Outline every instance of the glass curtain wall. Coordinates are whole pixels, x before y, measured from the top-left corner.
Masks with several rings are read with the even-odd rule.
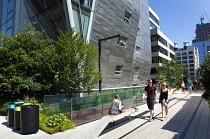
[[[87,38],[87,35],[89,24],[91,11],[93,0],[72,0],[72,7],[74,20],[75,26],[75,31],[78,33],[80,33],[81,37],[85,39]]]
[[[88,30],[91,11],[93,0],[71,0],[72,8],[73,13],[69,13],[72,14],[74,19],[69,19],[69,16],[65,16],[68,11],[67,6],[63,4],[66,4],[67,0],[25,0],[25,1],[28,13],[29,13],[30,19],[33,22],[37,22],[36,27],[39,30],[45,30],[47,36],[52,39],[55,39],[58,34],[58,30],[67,31],[69,30],[70,24],[69,20],[74,20],[75,27],[74,28],[76,32],[76,33],[80,33],[81,37],[85,39],[86,39]]]
[[[0,29],[2,33],[10,35],[12,35],[13,31],[14,14],[15,8],[14,10],[15,1],[13,0],[1,0],[0,5],[1,3],[1,7],[2,7],[0,12],[1,12],[2,19],[0,25],[1,29]]]
[[[65,17],[65,11],[63,11],[68,9],[64,9],[63,0],[25,0],[25,3],[28,5],[26,6],[30,17],[30,19],[32,22],[36,22],[36,28],[39,30],[45,30],[46,32],[46,34],[45,35],[52,39],[55,39],[58,34],[58,30],[66,31],[68,30],[67,25],[69,22],[67,23],[68,20],[65,19],[69,17]]]

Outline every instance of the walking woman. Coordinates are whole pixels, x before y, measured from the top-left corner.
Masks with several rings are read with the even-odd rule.
[[[181,90],[184,94],[185,93],[185,89],[186,87],[184,81],[182,81],[181,86]]]
[[[162,83],[161,94],[160,93],[159,103],[161,103],[162,113],[162,117],[161,121],[165,120],[163,119],[166,118],[167,118],[168,114],[168,101],[169,103],[168,98],[168,87],[166,83],[164,83],[166,82]],[[164,110],[165,111],[165,118],[164,116]]]

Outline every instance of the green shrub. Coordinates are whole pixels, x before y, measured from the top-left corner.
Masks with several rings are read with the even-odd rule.
[[[67,118],[62,114],[61,113],[55,114],[54,115],[49,117],[45,115],[42,112],[40,115],[40,129],[41,129],[49,133],[62,132],[68,129],[71,129],[76,127],[76,126],[72,121]]]
[[[46,125],[50,127],[54,127],[64,124],[70,123],[70,120],[66,118],[63,114],[59,113],[58,114],[54,114],[54,115],[49,117],[49,118],[45,123]]]

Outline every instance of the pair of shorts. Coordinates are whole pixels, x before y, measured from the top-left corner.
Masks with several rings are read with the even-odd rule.
[[[192,90],[192,86],[188,86],[188,90]]]
[[[148,109],[153,110],[154,110],[155,99],[147,99],[147,103]]]

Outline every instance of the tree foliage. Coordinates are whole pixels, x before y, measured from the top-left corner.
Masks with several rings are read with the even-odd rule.
[[[78,91],[83,91],[89,90],[93,88],[95,83],[97,83],[100,78],[100,74],[96,67],[97,49],[91,44],[86,43],[84,39],[79,38],[79,34],[76,34],[72,29],[69,33],[60,31],[60,35],[55,41],[51,40],[44,35],[44,31],[37,31],[33,26],[33,24],[28,23],[25,28],[21,29],[16,33],[12,36],[1,34],[0,35],[0,90],[9,90],[15,93],[19,92],[24,93],[36,91],[42,92],[42,93],[46,92],[63,93],[70,93]]]
[[[165,82],[170,85],[169,86],[177,88],[180,88],[180,85],[182,81],[187,81],[189,73],[188,69],[187,69],[183,63],[182,65],[180,61],[176,59],[172,59],[171,61],[165,60],[163,61],[161,66],[157,67],[156,81],[157,80],[158,80],[162,82]]]
[[[55,90],[69,92],[76,92],[84,90],[88,91],[89,90],[93,88],[100,78],[100,75],[98,69],[96,69],[96,61],[95,61],[98,55],[98,51],[94,45],[86,43],[84,39],[79,38],[79,34],[75,34],[74,30],[72,29],[71,28],[70,32],[64,32],[60,31],[60,35],[55,42],[54,53],[55,51],[54,60],[54,65],[52,65],[56,68],[54,69],[55,75]]]
[[[48,66],[50,62],[51,58],[51,49],[49,44],[51,40],[45,37],[42,31],[36,31],[32,24],[26,24],[26,28],[20,30],[12,36],[5,35],[1,34],[0,39],[1,37],[0,58],[0,85],[1,89],[10,90],[14,92],[18,92],[22,90],[29,91],[29,90],[34,91],[49,89],[51,85],[48,81],[52,79],[52,73]]]
[[[204,60],[204,62],[203,60],[200,68],[200,80],[205,88],[205,90],[208,90],[209,94],[210,97],[210,84],[209,86],[210,78],[210,55],[207,55]]]

